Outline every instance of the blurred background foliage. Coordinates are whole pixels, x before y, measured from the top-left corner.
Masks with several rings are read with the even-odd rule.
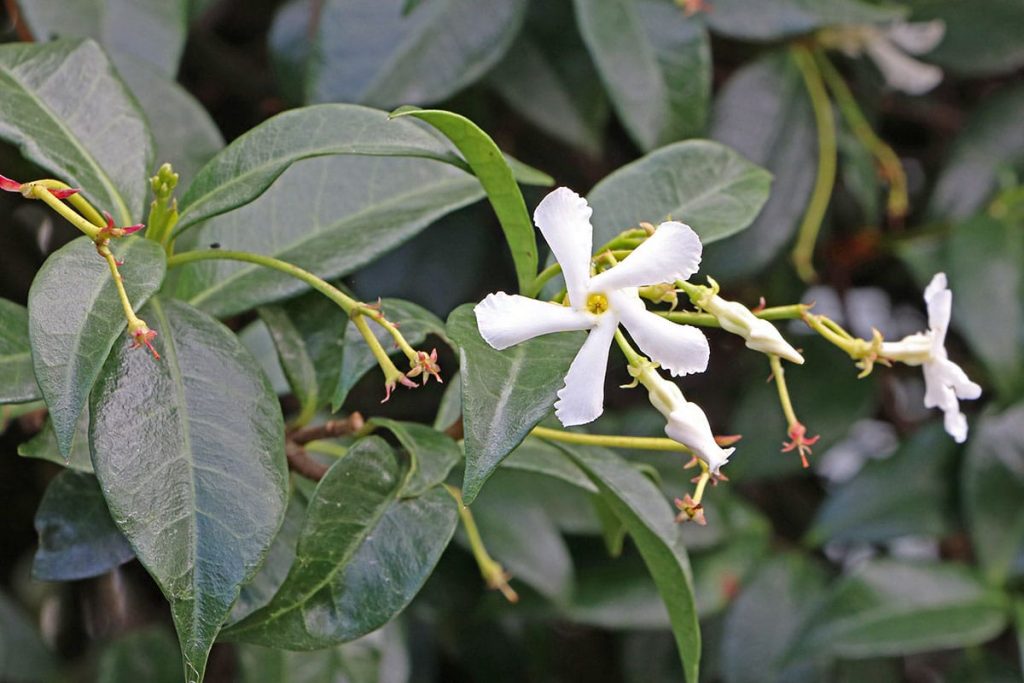
[[[779,449],[786,428],[762,357],[744,352],[737,338],[714,332],[710,372],[685,380],[686,394],[706,407],[717,433],[743,434],[726,483],[707,497],[709,526],[685,528],[704,634],[702,679],[709,681],[1020,681],[1024,634],[1024,241],[1024,3],[1019,0],[711,0],[703,3],[648,0],[5,0],[3,41],[93,37],[104,47],[152,123],[160,162],[170,160],[187,181],[219,148],[271,115],[297,105],[319,102],[434,105],[464,114],[490,133],[504,150],[584,194],[613,171],[673,142],[700,136],[721,141],[774,174],[773,195],[751,228],[707,247],[704,264],[734,300],[779,304],[812,299],[862,336],[875,324],[891,338],[925,327],[919,292],[936,270],[948,273],[954,298],[952,355],[986,388],[983,400],[968,407],[972,438],[957,447],[920,403],[924,387],[917,372],[883,368],[861,381],[844,355],[794,326],[784,329],[809,361],[787,373],[800,418],[820,438],[810,471]],[[574,681],[648,683],[681,680],[666,612],[637,552],[592,504],[585,486],[538,475],[515,461],[544,458],[545,444],[528,441],[486,486],[473,508],[490,551],[509,568],[523,600],[512,607],[484,588],[460,538],[403,617],[371,636],[329,651],[292,653],[218,644],[207,680],[258,683],[333,681]],[[163,600],[105,514],[85,450],[76,472],[31,457],[53,453],[37,405],[3,406],[1,448],[0,681],[178,681],[177,652]],[[809,292],[787,257],[819,176],[818,124],[792,48],[824,28],[899,20],[944,20],[946,36],[924,59],[944,69],[942,84],[916,98],[888,89],[872,62],[829,53],[870,126],[895,150],[905,170],[910,212],[893,216],[873,156],[836,108],[838,172],[815,252],[819,283]],[[345,279],[361,297],[400,296],[443,318],[456,306],[516,282],[498,225],[477,189],[448,187],[444,211],[416,219],[430,228]],[[0,296],[23,303],[36,268],[75,233],[38,208],[0,196],[5,247],[0,254]],[[390,196],[403,190],[403,174],[361,185],[362,170],[328,161],[301,164],[288,173],[343,178],[352,194],[334,199],[346,208],[368,193]],[[231,319],[279,387],[286,410],[297,410],[266,329],[279,309]],[[658,435],[658,416],[627,392],[610,392],[610,410],[594,429],[623,434]],[[687,490],[690,473],[664,454],[634,453],[629,455],[671,498]],[[376,383],[354,359],[346,395],[331,397],[351,409],[376,408]],[[430,423],[440,387],[392,400],[383,413]],[[643,160],[640,191],[654,194],[673,161]],[[329,315],[307,296],[282,307],[297,325]],[[0,145],[0,166],[16,177],[32,176],[16,149]],[[442,366],[452,375],[456,356],[442,348]],[[608,385],[625,383],[625,370],[613,366]],[[532,207],[545,189],[523,188]],[[437,333],[424,312],[422,336]],[[291,218],[305,201],[292,196]]]

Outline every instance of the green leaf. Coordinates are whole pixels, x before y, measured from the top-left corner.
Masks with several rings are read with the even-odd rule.
[[[924,428],[903,444],[897,452],[882,461],[870,461],[855,478],[829,494],[818,510],[807,539],[816,546],[832,541],[858,541],[872,543],[910,535],[939,537],[953,528],[952,512],[955,507],[952,483],[955,479],[955,459],[958,449],[956,444],[945,432],[940,424],[933,424]]]
[[[677,4],[669,0],[574,0],[579,28],[620,120],[638,146],[646,152],[672,142],[704,132],[711,89],[711,55],[709,38],[702,22],[694,18],[688,18]]]
[[[100,372],[115,343],[122,338],[127,323],[114,281],[105,260],[97,255],[94,243],[84,235],[56,251],[46,260],[33,281],[28,300],[29,327],[35,376],[46,402],[61,452],[68,457],[79,418]],[[157,243],[136,237],[112,242],[111,251],[125,264],[119,269],[129,298],[136,311],[161,286],[165,272],[165,254]],[[150,328],[163,332],[149,320]]]
[[[968,446],[961,481],[967,524],[970,531],[974,550],[989,581],[999,584],[1024,574],[1024,514],[1020,504],[1024,490],[1024,406],[1018,405],[1001,414],[984,417],[975,428],[975,433]]]
[[[545,133],[596,158],[600,155],[604,133],[610,114],[609,102],[596,70],[578,33],[570,3],[531,3],[525,27],[505,57],[488,75],[487,82],[511,109]]]
[[[529,436],[501,461],[501,467],[544,475],[558,479],[591,493],[598,493],[597,489],[584,472],[571,461],[563,457],[561,451],[554,445],[535,437]]]
[[[675,524],[672,509],[656,486],[627,462],[611,452],[603,449],[575,447],[563,444],[559,446],[591,479],[598,488],[603,499],[625,526],[640,552],[667,609],[687,683],[697,683],[701,646],[689,561]]]
[[[300,162],[287,170],[266,192],[246,206],[215,217],[185,236],[187,248],[204,248],[216,242],[234,249],[266,254],[292,263],[327,279],[345,276],[413,237],[441,217],[482,197],[478,181],[456,168],[421,159],[376,158],[365,156],[337,156]],[[253,264],[213,259],[183,266],[174,293],[217,317],[232,315],[309,290],[306,284],[288,275]],[[401,128],[413,122],[394,122]]]
[[[645,221],[657,224],[671,218],[689,224],[706,244],[739,232],[752,222],[768,198],[771,175],[725,146],[707,140],[693,140],[668,145],[618,169],[598,183],[586,197],[593,208],[594,245],[604,244],[622,231]]]
[[[821,665],[813,662],[786,668],[779,665],[779,659],[789,647],[804,621],[824,592],[826,580],[825,572],[817,565],[800,555],[791,553],[775,557],[761,566],[733,603],[725,619],[720,655],[724,683],[759,683],[763,681],[800,680],[825,680]]]
[[[28,329],[29,314],[26,308],[5,299],[0,299],[0,403],[21,403],[36,400],[42,397],[34,376]]]
[[[496,351],[480,337],[472,305],[466,304],[452,312],[447,321],[448,334],[459,346],[466,462],[463,496],[467,504],[472,502],[487,479],[510,452],[520,444],[534,426],[552,412],[557,393],[564,383],[564,376],[584,340],[584,334],[566,333],[547,335],[515,346],[505,351]]]
[[[411,457],[410,470],[402,492],[402,497],[416,497],[424,494],[434,487],[444,482],[452,468],[462,460],[462,453],[455,441],[447,435],[426,425],[410,422],[404,422],[383,418],[374,418],[371,422],[375,427],[389,430]]]
[[[185,186],[212,157],[224,147],[224,140],[218,128],[201,104],[186,90],[174,81],[162,76],[146,63],[122,57],[118,62],[118,71],[134,95],[147,120],[154,139],[155,149],[154,159],[158,165],[169,161],[181,178],[181,188]]]
[[[180,204],[180,219],[176,229],[178,234],[210,218],[252,202],[263,193],[294,163],[316,157],[337,155],[417,157],[445,162],[464,169],[466,165],[445,143],[410,121],[392,121],[385,112],[354,105],[326,104],[287,111],[268,120],[239,137],[204,166],[182,198]]]
[[[81,0],[70,3],[63,0],[32,0],[18,3],[28,28],[38,41],[48,41],[60,38],[91,38],[100,43],[119,67],[123,61],[140,60],[149,64],[161,78],[172,79],[176,76],[186,37],[188,4],[186,0],[137,0],[127,3],[110,0]]]
[[[894,21],[906,15],[906,10],[900,6],[884,3],[875,3],[863,0],[760,0],[754,3],[743,0],[716,0],[712,11],[706,12],[706,19],[713,31],[735,38],[760,41],[771,41],[809,32],[821,27],[838,24],[868,24]]]
[[[0,680],[9,681],[13,683],[26,683],[50,680],[56,670],[57,658],[49,649],[38,632],[34,621],[5,594],[0,593]]]
[[[1024,47],[1020,40],[1019,27],[1024,24],[1024,6],[1015,0],[975,0],[969,4],[954,0],[911,0],[910,5],[913,11],[912,21],[942,20],[945,27],[943,39],[936,48],[927,54],[927,59],[955,73],[973,77],[990,76],[1013,71],[1024,64]]]
[[[69,581],[98,576],[134,558],[134,552],[112,519],[95,476],[67,469],[56,476],[47,487],[35,516],[35,526],[39,541],[32,568],[33,578],[43,581]]]
[[[426,122],[446,136],[461,152],[483,187],[502,227],[514,261],[520,291],[529,294],[532,281],[537,274],[538,254],[534,228],[515,177],[502,152],[488,135],[469,119],[451,112],[436,110],[403,109],[390,115],[395,119],[411,116]]]
[[[209,650],[240,589],[255,574],[283,520],[287,498],[287,471],[284,453],[283,423],[277,399],[249,353],[225,326],[182,302],[155,298],[141,312],[161,333],[154,342],[162,357],[159,361],[122,343],[110,356],[91,398],[90,438],[94,467],[114,519],[171,604],[189,683],[202,679]]]
[[[110,211],[119,224],[126,225],[142,220],[143,204],[148,188],[146,177],[152,163],[152,140],[136,104],[98,46],[90,41],[59,41],[47,44],[15,43],[0,46],[0,89],[5,93],[0,102],[0,138],[18,146],[25,158],[82,192],[97,208]],[[92,93],[88,97],[75,94]]]
[[[728,80],[716,100],[712,116],[711,137],[735,150],[751,161],[764,167],[773,175],[772,191],[762,210],[748,228],[741,233],[705,248],[703,267],[717,277],[735,277],[751,275],[763,269],[781,252],[794,236],[810,196],[817,171],[817,142],[814,116],[804,83],[788,51],[775,50],[744,66]]]
[[[1002,631],[1007,623],[1008,601],[1003,594],[982,584],[968,568],[949,563],[920,563],[890,560],[872,560],[832,586],[820,605],[810,617],[780,664],[784,666],[799,661],[830,657],[857,658],[909,655],[932,650],[971,646],[986,642]]]
[[[403,12],[404,0],[328,0],[320,5],[314,23],[309,22],[314,2],[288,6],[279,14],[272,32],[271,46],[288,52],[284,61],[302,66],[291,75],[300,80],[300,94],[309,102],[341,101],[390,108],[403,104],[428,104],[445,100],[483,76],[506,52],[521,27],[526,8],[526,0],[425,0],[407,14]],[[294,40],[300,34],[305,40]]]
[[[308,352],[301,334],[283,308],[278,306],[268,306],[259,308],[258,314],[270,333],[282,368],[293,394],[300,403],[298,422],[302,425],[314,416],[320,404],[319,388],[315,364]]]
[[[398,463],[395,453],[378,437],[365,438],[333,465],[315,489],[298,542],[295,564],[271,602],[225,632],[227,638],[285,649],[312,650],[350,641],[378,628],[404,609],[425,582],[454,533],[457,517],[453,501],[444,488],[436,487],[419,498],[401,499],[401,493],[407,470]]]
[[[377,366],[377,362],[367,344],[353,323],[349,321],[345,327],[343,353],[336,385],[331,396],[332,409],[336,412],[343,404],[350,391],[365,374]],[[398,324],[403,336],[414,348],[422,344],[429,334],[437,335],[447,342],[447,338],[443,322],[428,311],[410,302],[397,299],[386,299],[381,301],[381,309],[390,321]],[[380,326],[370,324],[373,333],[385,349],[393,348],[394,344],[390,334]],[[403,364],[408,364],[403,360],[399,360]],[[395,354],[401,353],[396,349]]]
[[[928,204],[928,213],[935,219],[966,219],[984,207],[997,188],[999,175],[1007,170],[1024,168],[1024,132],[1019,124],[1024,114],[1024,86],[1019,85],[995,93],[985,98],[980,106],[972,112],[962,131],[955,140]]]
[[[72,470],[92,474],[93,470],[88,438],[89,418],[89,410],[82,411],[77,423],[75,432],[71,442],[70,454],[66,457],[61,453],[51,421],[47,419],[41,431],[31,439],[18,446],[18,454],[23,457],[34,458],[49,461]]]
[[[149,683],[180,683],[182,679],[177,669],[180,656],[173,638],[165,629],[157,627],[152,627],[147,629],[130,633],[114,641],[107,646],[100,657],[96,679],[96,683],[136,683],[142,681]]]

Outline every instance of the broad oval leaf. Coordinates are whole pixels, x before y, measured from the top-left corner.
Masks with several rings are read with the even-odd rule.
[[[1024,406],[1019,405],[999,415],[986,417],[976,426],[963,465],[962,490],[968,529],[970,530],[973,547],[988,580],[1001,585],[1011,578],[1024,575],[1024,512],[1020,503],[1024,494]]]
[[[701,649],[701,639],[689,560],[674,519],[674,513],[660,490],[645,476],[623,459],[609,450],[557,444],[559,448],[583,470],[598,488],[602,499],[623,524],[635,543],[656,585],[667,610],[687,683],[698,682]]]
[[[82,192],[99,209],[108,210],[122,226],[141,220],[148,186],[146,180],[152,161],[152,142],[150,134],[135,102],[98,46],[92,41],[59,41],[46,44],[17,43],[0,46],[0,89],[5,94],[0,100],[0,137],[18,146],[24,156]],[[93,93],[88,96],[72,96],[73,93]]]
[[[691,226],[705,243],[716,241],[746,228],[755,219],[768,197],[772,176],[727,147],[713,141],[696,140],[675,143],[661,148],[617,170],[597,184],[586,197],[593,209],[594,245],[599,245],[643,221],[657,224],[669,219],[681,221]]]
[[[429,426],[411,422],[404,422],[383,418],[375,418],[370,422],[376,427],[386,429],[392,433],[411,458],[410,469],[407,480],[402,491],[402,497],[413,497],[422,495],[432,488],[443,483],[452,469],[462,458],[462,452],[451,437]]]
[[[284,453],[283,422],[276,397],[250,355],[227,327],[180,301],[154,299],[141,312],[160,333],[154,343],[162,356],[159,361],[122,343],[110,356],[92,396],[90,436],[94,467],[113,517],[170,603],[180,639],[188,683],[201,680],[210,648],[241,588],[261,565],[284,516],[287,499],[287,471]]]
[[[865,0],[759,0],[753,3],[746,0],[715,0],[714,9],[705,14],[712,31],[736,38],[763,41],[770,41],[808,32],[824,26],[843,24],[869,24],[894,21],[906,15],[906,9],[893,4],[881,3],[876,4]]]
[[[29,327],[35,375],[50,412],[50,417],[62,454],[69,456],[78,420],[87,402],[88,397],[115,342],[122,338],[127,323],[117,290],[106,261],[97,255],[94,242],[83,236],[54,252],[42,266],[33,282],[28,299]],[[136,237],[112,242],[111,248],[117,258],[123,262],[120,272],[133,307],[137,310],[162,284],[166,266],[165,254],[159,244]],[[150,327],[162,333],[159,327],[148,321]]]
[[[201,249],[214,242],[226,248],[268,254],[299,266],[328,279],[348,274],[416,235],[442,216],[482,197],[479,181],[460,170],[421,159],[408,159],[337,156],[305,161],[290,168],[263,195],[248,205],[215,217],[184,237]],[[308,286],[295,278],[257,265],[215,259],[184,265],[178,277],[176,294],[217,317],[231,315],[308,290]]]
[[[716,100],[712,115],[711,137],[735,150],[773,174],[772,191],[762,210],[747,229],[705,249],[703,265],[706,270],[721,278],[752,275],[769,264],[789,242],[795,233],[812,191],[818,163],[816,133],[813,111],[802,79],[788,51],[773,51],[741,68],[726,83]]]
[[[96,683],[138,683],[142,681],[149,683],[181,683],[181,678],[178,669],[180,657],[172,635],[162,627],[149,627],[142,630],[134,631],[110,643],[104,650],[97,665]]]
[[[296,425],[304,425],[314,416],[321,402],[316,367],[305,345],[302,334],[282,307],[270,306],[259,308],[258,313],[272,339],[282,369],[293,394],[300,404],[299,414],[295,419]]]
[[[355,105],[325,104],[287,111],[266,121],[235,140],[203,167],[182,198],[180,204],[180,219],[176,229],[176,235],[203,221],[251,202],[263,193],[294,163],[314,157],[340,155],[417,157],[446,162],[465,169],[465,164],[444,142],[411,121],[392,121],[385,112]]]
[[[448,335],[459,345],[466,466],[463,493],[466,504],[471,503],[487,479],[511,451],[520,444],[534,426],[551,413],[566,372],[584,340],[583,333],[564,333],[548,335],[522,343],[504,351],[495,350],[483,340],[479,333],[472,305],[468,303],[452,312],[447,321]]]
[[[270,603],[224,632],[226,638],[287,649],[312,650],[350,641],[377,629],[405,608],[426,581],[454,532],[458,517],[453,500],[443,488],[437,486],[420,497],[404,499],[400,497],[406,472],[387,443],[375,436],[362,440],[333,465],[318,485],[310,501],[291,571]]]
[[[711,89],[711,63],[710,42],[703,24],[699,19],[687,17],[676,3],[666,0],[575,0],[576,15],[580,31],[618,115],[627,131],[641,149],[650,151],[666,144],[703,133],[706,122]]]
[[[967,568],[949,563],[919,563],[891,560],[874,560],[864,565],[832,586],[819,606],[804,624],[788,653],[780,661],[781,665],[827,657],[857,658],[905,655],[946,648],[966,647],[986,642],[1004,629],[1008,619],[1008,602],[1005,595],[985,585]]]
[[[33,369],[29,335],[29,314],[26,308],[5,299],[0,299],[0,403],[22,403],[36,400],[42,397],[35,378]]]
[[[327,0],[323,3],[299,2],[285,7],[276,19],[270,44],[279,51],[278,60],[300,67],[287,75],[299,80],[302,99],[309,102],[356,102],[389,109],[402,104],[429,104],[444,100],[483,76],[506,52],[522,25],[527,0],[425,0],[406,13],[404,0]]]
[[[33,578],[43,581],[69,581],[98,576],[134,558],[134,551],[112,519],[98,482],[94,476],[72,470],[65,470],[56,476],[47,487],[35,516],[35,526],[39,541],[32,568]]]
[[[82,410],[71,444],[70,452],[67,457],[61,453],[51,421],[47,419],[43,426],[42,430],[31,439],[18,445],[18,454],[23,457],[34,458],[49,461],[72,470],[92,474],[93,470],[88,437],[89,419],[89,410]]]

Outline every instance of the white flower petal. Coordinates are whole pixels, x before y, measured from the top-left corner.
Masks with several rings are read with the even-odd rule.
[[[635,287],[687,279],[698,270],[702,254],[702,247],[699,237],[690,227],[682,223],[672,221],[661,224],[650,237],[620,263],[592,278],[590,287],[592,291],[605,291],[630,287]]]
[[[720,468],[725,465],[735,448],[722,449],[716,442],[705,413],[699,406],[691,402],[687,402],[673,411],[664,430],[668,437],[690,448],[696,456],[705,462],[714,474],[720,474]]]
[[[565,427],[590,423],[602,414],[603,408],[604,384],[610,347],[618,322],[613,315],[605,313],[599,320],[598,324],[589,334],[586,341],[573,361],[565,378],[565,385],[558,393],[558,400],[555,404],[556,416]]]
[[[959,366],[947,359],[938,359],[925,364],[923,368],[926,385],[924,401],[925,406],[930,408],[939,407],[944,413],[944,425],[947,432],[960,444],[966,439],[968,429],[965,416],[960,412],[958,399],[975,399],[981,396],[981,387],[970,380]]]
[[[710,352],[707,339],[702,331],[693,326],[676,324],[647,310],[635,289],[625,289],[608,294],[611,307],[642,351],[655,362],[675,376],[704,372],[707,368]]]
[[[887,37],[900,48],[909,54],[918,55],[927,53],[934,49],[941,43],[944,36],[946,27],[944,21],[937,19],[932,21],[920,22],[897,22],[886,30]]]
[[[867,52],[875,62],[890,87],[903,91],[911,95],[921,95],[931,90],[941,82],[944,74],[939,67],[921,62],[905,54],[886,39],[879,38],[869,42],[866,47]]]
[[[947,280],[945,274],[940,272],[935,275],[927,287],[924,294],[928,312],[929,327],[935,334],[935,343],[939,346],[943,346],[951,316],[952,292],[948,289]]]
[[[568,188],[561,187],[548,194],[539,204],[534,213],[534,222],[540,230],[561,267],[570,301],[574,308],[581,311],[586,306],[587,284],[590,278],[590,264],[592,253],[593,230],[590,221],[592,210],[584,199]]]
[[[558,332],[590,329],[596,324],[593,316],[556,304],[539,301],[526,297],[498,292],[489,295],[474,308],[480,334],[494,349],[501,350],[541,335]]]

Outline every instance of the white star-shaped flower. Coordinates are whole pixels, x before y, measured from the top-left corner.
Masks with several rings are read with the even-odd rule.
[[[865,52],[875,63],[889,86],[912,95],[924,94],[939,84],[944,76],[940,67],[920,61],[910,56],[926,54],[939,45],[945,35],[945,23],[939,19],[925,22],[896,22],[884,28],[868,25],[842,28],[828,32],[826,42],[834,45],[853,58]]]
[[[610,345],[620,322],[643,352],[675,376],[706,371],[710,351],[705,335],[693,326],[675,324],[647,310],[638,293],[638,287],[687,279],[698,269],[703,250],[699,238],[688,225],[671,221],[660,224],[651,237],[618,264],[598,274],[591,276],[592,240],[591,209],[583,198],[565,187],[551,192],[538,206],[533,217],[561,267],[565,279],[570,307],[501,292],[489,295],[474,308],[481,337],[498,351],[547,333],[589,329],[588,337],[571,365],[555,405],[557,417],[564,426],[581,425],[595,420],[603,411],[604,381]]]
[[[955,363],[948,358],[944,345],[951,316],[952,293],[948,287],[945,273],[938,273],[933,277],[924,294],[928,311],[929,331],[908,335],[898,342],[886,342],[881,345],[879,356],[910,365],[922,365],[926,387],[924,402],[927,408],[939,407],[944,413],[944,425],[947,432],[959,443],[966,440],[968,429],[966,418],[959,410],[959,399],[972,400],[981,396],[981,387],[969,379],[964,371]]]

